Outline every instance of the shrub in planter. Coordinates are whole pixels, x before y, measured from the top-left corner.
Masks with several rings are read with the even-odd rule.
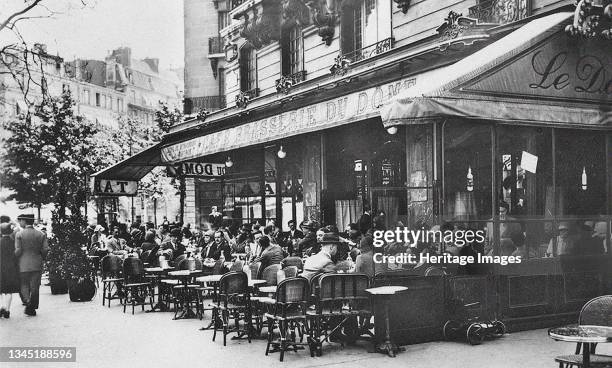
[[[50,272],[49,277],[49,279],[51,291],[52,295],[65,294],[68,292],[68,286],[67,281],[60,276],[56,274],[51,274]]]
[[[87,246],[88,240],[82,229],[85,229],[85,222],[79,213],[67,216],[65,220],[61,221],[55,212],[53,215],[53,237],[49,240],[50,249],[47,261],[47,265],[50,275],[56,276],[68,282],[70,297],[72,301],[88,301],[92,299],[95,294],[95,287],[93,270],[89,263],[86,253],[82,248]],[[93,284],[93,292],[91,289]]]

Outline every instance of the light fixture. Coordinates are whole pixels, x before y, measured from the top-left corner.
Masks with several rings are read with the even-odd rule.
[[[231,168],[233,166],[233,162],[230,156],[228,156],[226,160],[225,165],[226,167]]]
[[[396,126],[392,126],[388,128],[387,129],[388,134],[393,135],[397,133],[398,129]]]
[[[287,154],[285,150],[284,152],[283,146],[281,144],[279,151],[278,150],[277,155],[280,159],[284,159],[285,158]]]
[[[581,189],[584,191],[588,190],[587,189],[587,178],[586,169],[584,166],[583,169],[581,177]]]
[[[466,177],[467,179],[467,190],[468,192],[472,192],[474,188],[474,178],[472,173],[471,166],[468,166],[468,172]]]

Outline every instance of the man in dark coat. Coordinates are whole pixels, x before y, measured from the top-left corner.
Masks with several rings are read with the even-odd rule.
[[[361,216],[358,223],[361,234],[366,234],[368,231],[372,226],[372,218],[370,213],[371,209],[369,205],[364,205],[364,212]]]
[[[301,226],[301,228],[305,233],[304,237],[298,242],[297,247],[297,256],[302,257],[304,253],[313,249],[317,249],[318,251],[319,246],[317,242],[316,233],[315,233],[319,225],[314,222],[310,221],[305,221]]]
[[[20,215],[18,218],[22,230],[17,233],[15,237],[15,254],[18,259],[20,272],[21,288],[21,295],[26,305],[25,314],[29,316],[35,316],[39,305],[39,291],[43,262],[47,255],[49,250],[48,242],[46,234],[38,230],[34,229],[34,214],[29,215]]]

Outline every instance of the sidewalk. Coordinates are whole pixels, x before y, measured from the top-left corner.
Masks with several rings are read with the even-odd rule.
[[[421,368],[430,367],[444,368],[449,367],[483,368],[488,367],[519,367],[532,368],[557,367],[552,357],[573,352],[575,344],[556,342],[547,337],[546,330],[537,330],[509,334],[500,339],[488,341],[479,346],[473,346],[460,342],[437,342],[406,346],[406,351],[393,358],[366,352],[367,343],[343,348],[337,345],[324,345],[323,357],[310,358],[309,351],[287,352],[283,363],[278,362],[278,353],[265,357],[265,341],[255,340],[250,344],[245,340],[233,341],[228,339],[228,345],[224,349],[221,338],[212,343],[212,331],[197,330],[209,321],[211,311],[207,312],[204,320],[172,320],[173,313],[145,313],[138,311],[132,316],[130,312],[124,313],[116,300],[110,308],[102,307],[100,296],[88,303],[70,303],[67,295],[51,295],[49,286],[42,286],[40,308],[36,317],[26,317],[16,294],[13,300],[10,320],[0,319],[0,346],[43,346],[52,347],[75,346],[77,350],[77,363],[0,363],[1,367],[161,367],[176,368],[199,367],[211,368],[224,367],[289,367],[293,368],[310,367],[358,367],[362,368],[399,367]],[[598,351],[612,353],[612,346],[599,346]]]

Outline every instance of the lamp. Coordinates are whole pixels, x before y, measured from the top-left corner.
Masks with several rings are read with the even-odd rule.
[[[474,178],[472,173],[471,166],[468,166],[468,172],[466,177],[467,179],[467,190],[468,192],[472,192],[474,188]]]
[[[387,129],[388,134],[393,135],[397,133],[398,129],[396,126],[392,126],[388,128]]]
[[[226,167],[231,168],[233,166],[233,162],[230,156],[228,156],[226,160],[225,165]]]
[[[279,151],[277,153],[278,158],[283,159],[285,158],[287,154],[285,150],[284,152],[283,146],[281,144]]]
[[[587,178],[586,169],[583,165],[583,169],[581,177],[581,189],[584,191],[588,190],[587,189]]]

